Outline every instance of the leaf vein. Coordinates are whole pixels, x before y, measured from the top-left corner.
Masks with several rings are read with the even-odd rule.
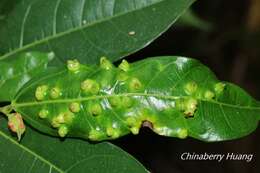
[[[26,147],[22,145],[21,145],[18,143],[13,139],[4,133],[5,132],[0,131],[0,135],[4,138],[10,141],[10,143],[14,144],[15,145],[19,148],[20,148],[25,151],[37,158],[43,162],[44,162],[49,165],[50,165],[55,168],[58,172],[62,173],[65,171],[63,171],[55,165],[44,158],[42,156],[38,155]]]
[[[59,5],[60,7],[61,0],[57,0],[57,2],[55,6],[53,18],[53,35],[56,35],[57,31],[57,25],[56,27],[57,23],[57,16]]]
[[[82,6],[80,13],[80,24],[78,25],[82,26],[83,21],[83,17],[84,13],[86,0],[83,0],[81,7]]]
[[[21,29],[20,40],[19,47],[22,48],[23,47],[24,39],[24,31],[26,22],[31,9],[31,5],[29,5],[26,10],[25,14],[23,18]]]
[[[108,20],[123,16],[129,13],[136,11],[140,11],[144,9],[144,8],[148,8],[157,4],[162,3],[162,1],[158,1],[158,2],[151,4],[148,6],[143,7],[138,9],[131,10],[126,12],[119,13],[111,17],[108,17],[104,19],[98,20],[94,22],[88,24],[81,27],[75,28],[70,29],[64,32],[57,33],[56,35],[52,35],[45,38],[36,42],[31,43],[15,50],[4,55],[0,57],[0,61],[1,60],[5,59],[17,53],[25,50],[31,47],[38,45],[42,43],[44,43],[48,40],[52,40],[63,36],[70,33],[76,32],[80,30],[82,30],[88,27],[93,26],[97,24],[101,23]]]

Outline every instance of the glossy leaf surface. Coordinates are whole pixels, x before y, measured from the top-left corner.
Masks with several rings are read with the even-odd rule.
[[[1,60],[0,63],[0,101],[11,101],[20,88],[33,77],[35,76],[47,68],[47,64],[54,58],[54,54],[52,53],[43,53],[33,52],[30,52],[21,54],[16,58],[14,58],[6,60]]]
[[[21,142],[18,144],[16,138],[11,137],[9,131],[6,126],[6,120],[0,115],[0,167],[1,172],[10,173],[16,172],[19,173],[68,173],[83,173],[87,172],[104,173],[119,173],[126,172],[147,173],[148,171],[137,161],[119,148],[108,143],[91,144],[86,141],[75,139],[70,139],[63,141],[58,140],[55,138],[40,134],[27,126],[27,132]]]
[[[228,140],[242,137],[254,131],[257,127],[260,114],[260,107],[259,103],[238,87],[232,84],[219,82],[211,71],[205,66],[195,60],[181,57],[158,57],[140,61],[129,65],[125,60],[117,68],[102,57],[100,66],[86,66],[80,65],[75,61],[70,61],[68,66],[70,70],[64,69],[58,70],[42,78],[38,78],[28,83],[16,97],[12,103],[13,108],[18,112],[22,114],[25,120],[34,127],[43,132],[54,135],[78,137],[86,138],[95,141],[118,138],[129,133],[138,134],[139,130],[141,126],[148,126],[155,132],[160,135],[183,138],[190,136],[197,139],[205,141],[217,141]]]
[[[74,1],[70,0],[22,0],[8,15],[5,24],[0,30],[0,52],[3,56],[0,59],[8,59],[13,56],[15,57],[18,53],[25,51],[52,51],[58,56],[53,63],[59,64],[65,62],[64,60],[76,57],[83,63],[97,63],[100,56],[108,56],[112,60],[118,59],[136,51],[144,47],[156,38],[170,26],[191,4],[195,0],[135,0],[131,1],[123,0],[118,1],[114,0],[78,0]]]

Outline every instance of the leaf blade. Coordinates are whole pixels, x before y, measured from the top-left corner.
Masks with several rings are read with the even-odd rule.
[[[124,72],[117,68],[105,69],[95,66],[89,71],[82,70],[75,74],[63,69],[52,76],[43,80],[36,81],[20,92],[13,102],[13,107],[16,111],[20,112],[29,123],[44,132],[53,135],[58,135],[56,129],[51,128],[53,121],[62,114],[71,113],[69,108],[71,103],[77,103],[81,105],[81,109],[76,113],[72,122],[63,122],[59,125],[65,125],[69,127],[69,136],[87,138],[91,140],[96,140],[113,139],[129,133],[137,134],[144,122],[149,123],[152,130],[161,135],[184,138],[188,135],[194,138],[205,141],[220,141],[233,139],[242,137],[254,131],[257,127],[260,111],[260,107],[259,103],[239,87],[228,83],[224,86],[207,67],[195,60],[181,57],[158,57],[141,61],[131,64],[130,71]],[[58,86],[65,95],[53,100],[48,96],[43,100],[39,101],[35,100],[34,92],[36,88],[45,84],[51,88]],[[100,89],[97,94],[90,93],[86,95],[81,87],[84,80],[95,82],[99,84]],[[39,119],[38,114],[41,109],[47,109],[50,113],[46,119]],[[123,82],[119,77],[122,73],[128,77]],[[64,81],[71,83],[70,88],[63,85]],[[113,128],[113,124],[116,124],[116,128]],[[93,133],[96,138],[92,138]],[[99,129],[97,133],[95,129]]]
[[[1,127],[0,128],[0,145],[1,149],[0,152],[2,157],[0,159],[1,162],[0,167],[2,171],[9,172],[57,172],[61,173],[66,172],[73,172],[76,168],[79,173],[86,171],[82,168],[88,167],[87,170],[96,170],[96,172],[104,172],[112,170],[108,168],[114,167],[113,172],[121,172],[127,169],[136,172],[147,172],[147,170],[137,161],[125,152],[113,145],[105,142],[98,144],[91,144],[85,141],[74,139],[64,141],[60,141],[55,138],[50,137],[40,134],[28,127],[28,132],[24,137],[20,144],[13,138],[9,136],[9,132],[5,125],[7,122],[0,116]],[[14,162],[17,166],[11,166]],[[103,163],[102,165],[98,165],[99,163]],[[125,163],[120,161],[122,159]],[[98,169],[103,168],[105,169]]]
[[[11,101],[20,88],[33,77],[47,68],[48,63],[54,58],[54,54],[52,53],[51,53],[26,52],[28,53],[20,54],[17,58],[13,59],[10,59],[7,61],[4,60],[0,61],[0,92],[0,101]]]
[[[108,56],[112,60],[116,60],[140,49],[148,44],[157,37],[171,25],[194,0],[172,0],[134,1],[136,5],[126,1],[118,1],[113,4],[107,1],[65,1],[47,1],[51,4],[46,7],[46,1],[29,1],[25,0],[14,12],[10,14],[8,19],[9,23],[1,29],[0,34],[1,39],[0,42],[0,52],[5,53],[0,59],[5,59],[14,56],[19,52],[31,50],[46,51],[54,51],[58,58],[53,63],[57,65],[63,63],[67,58],[76,57],[83,63],[97,63],[97,58],[104,56]],[[49,15],[42,19],[42,14],[38,13],[39,10],[54,15]],[[14,36],[10,39],[9,37],[11,32]],[[79,7],[84,4],[84,8]],[[18,29],[17,25],[22,27]],[[154,28],[148,30],[146,28]],[[10,52],[10,48],[14,50]]]

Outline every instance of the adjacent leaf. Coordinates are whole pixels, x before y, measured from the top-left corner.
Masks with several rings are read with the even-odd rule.
[[[4,21],[6,17],[6,16],[11,10],[18,1],[21,1],[19,0],[1,0],[0,3],[0,28],[1,28],[5,25],[5,21]]]
[[[232,84],[219,82],[211,71],[196,60],[179,57],[158,57],[144,60],[131,64],[124,61],[116,68],[108,61],[104,58],[101,59],[100,67],[94,66],[84,66],[79,64],[76,60],[68,62],[68,69],[62,69],[40,78],[39,77],[27,84],[15,98],[12,103],[12,108],[16,111],[22,114],[26,121],[40,131],[53,135],[79,137],[96,141],[108,139],[114,139],[129,133],[138,134],[139,130],[141,126],[147,126],[160,135],[184,138],[188,136],[205,141],[217,141],[228,140],[242,137],[249,134],[257,128],[258,122],[260,115],[260,104],[240,88]]]
[[[9,132],[6,127],[6,120],[0,117],[0,168],[1,172],[12,173],[12,172],[27,173],[31,172],[44,173],[51,173],[55,172],[62,173],[84,173],[88,172],[103,173],[120,173],[124,172],[147,173],[144,167],[137,161],[129,155],[120,149],[108,143],[91,144],[85,141],[74,139],[69,139],[64,141],[60,141],[55,138],[49,137],[36,132],[30,128],[27,128],[27,133],[20,144],[8,134]]]
[[[5,54],[1,59],[8,59],[15,56],[19,53],[25,51],[53,51],[58,56],[53,63],[59,64],[73,57],[80,59],[82,63],[97,63],[99,57],[106,55],[112,60],[118,59],[136,51],[144,47],[157,37],[163,32],[190,6],[194,0],[136,0],[132,1],[122,0],[79,0],[75,1],[69,0],[23,0],[8,14],[5,25],[0,29],[0,53]]]
[[[0,61],[0,101],[10,101],[12,100],[14,96],[23,85],[33,77],[47,68],[47,64],[54,58],[54,54],[52,53],[45,53],[31,52],[27,52],[29,53],[24,53],[19,55],[15,58],[6,59]]]

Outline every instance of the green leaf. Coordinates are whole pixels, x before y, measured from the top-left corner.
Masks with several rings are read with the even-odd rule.
[[[29,52],[27,53],[23,53],[14,58],[2,60],[0,62],[0,101],[11,101],[20,88],[33,77],[47,68],[47,64],[54,58],[54,54],[52,53],[43,53],[33,52]]]
[[[8,59],[24,51],[53,51],[57,56],[56,61],[52,61],[55,65],[62,63],[67,59],[75,58],[80,59],[82,63],[97,63],[98,58],[102,56],[108,56],[112,60],[116,60],[132,53],[146,46],[163,32],[191,5],[194,0],[138,0],[130,1],[122,0],[118,1],[112,0],[79,0],[75,1],[69,0],[22,0],[9,14],[6,20],[7,24],[0,29],[0,53],[5,54],[0,59]]]
[[[84,173],[88,172],[103,173],[119,173],[126,172],[147,173],[146,169],[137,161],[129,155],[117,147],[108,143],[91,144],[86,141],[75,139],[69,139],[64,141],[60,141],[55,138],[43,135],[27,127],[27,132],[21,142],[22,143],[17,143],[15,139],[9,135],[10,133],[6,127],[6,120],[2,117],[0,117],[0,168],[1,172],[11,173],[14,172],[30,172],[45,173],[50,172],[65,173]]]
[[[205,66],[195,60],[181,57],[158,57],[144,60],[132,64],[128,64],[125,60],[116,68],[106,58],[101,58],[101,62],[100,66],[87,66],[81,65],[76,61],[69,61],[68,65],[68,69],[62,69],[27,83],[12,102],[12,108],[23,115],[24,119],[30,124],[39,130],[48,134],[55,135],[86,138],[94,141],[108,139],[114,139],[129,133],[138,134],[139,130],[141,126],[147,126],[160,135],[183,138],[190,136],[197,139],[205,141],[217,141],[228,140],[242,137],[254,131],[257,127],[260,114],[260,104],[244,91],[235,85],[218,81],[213,73]]]

